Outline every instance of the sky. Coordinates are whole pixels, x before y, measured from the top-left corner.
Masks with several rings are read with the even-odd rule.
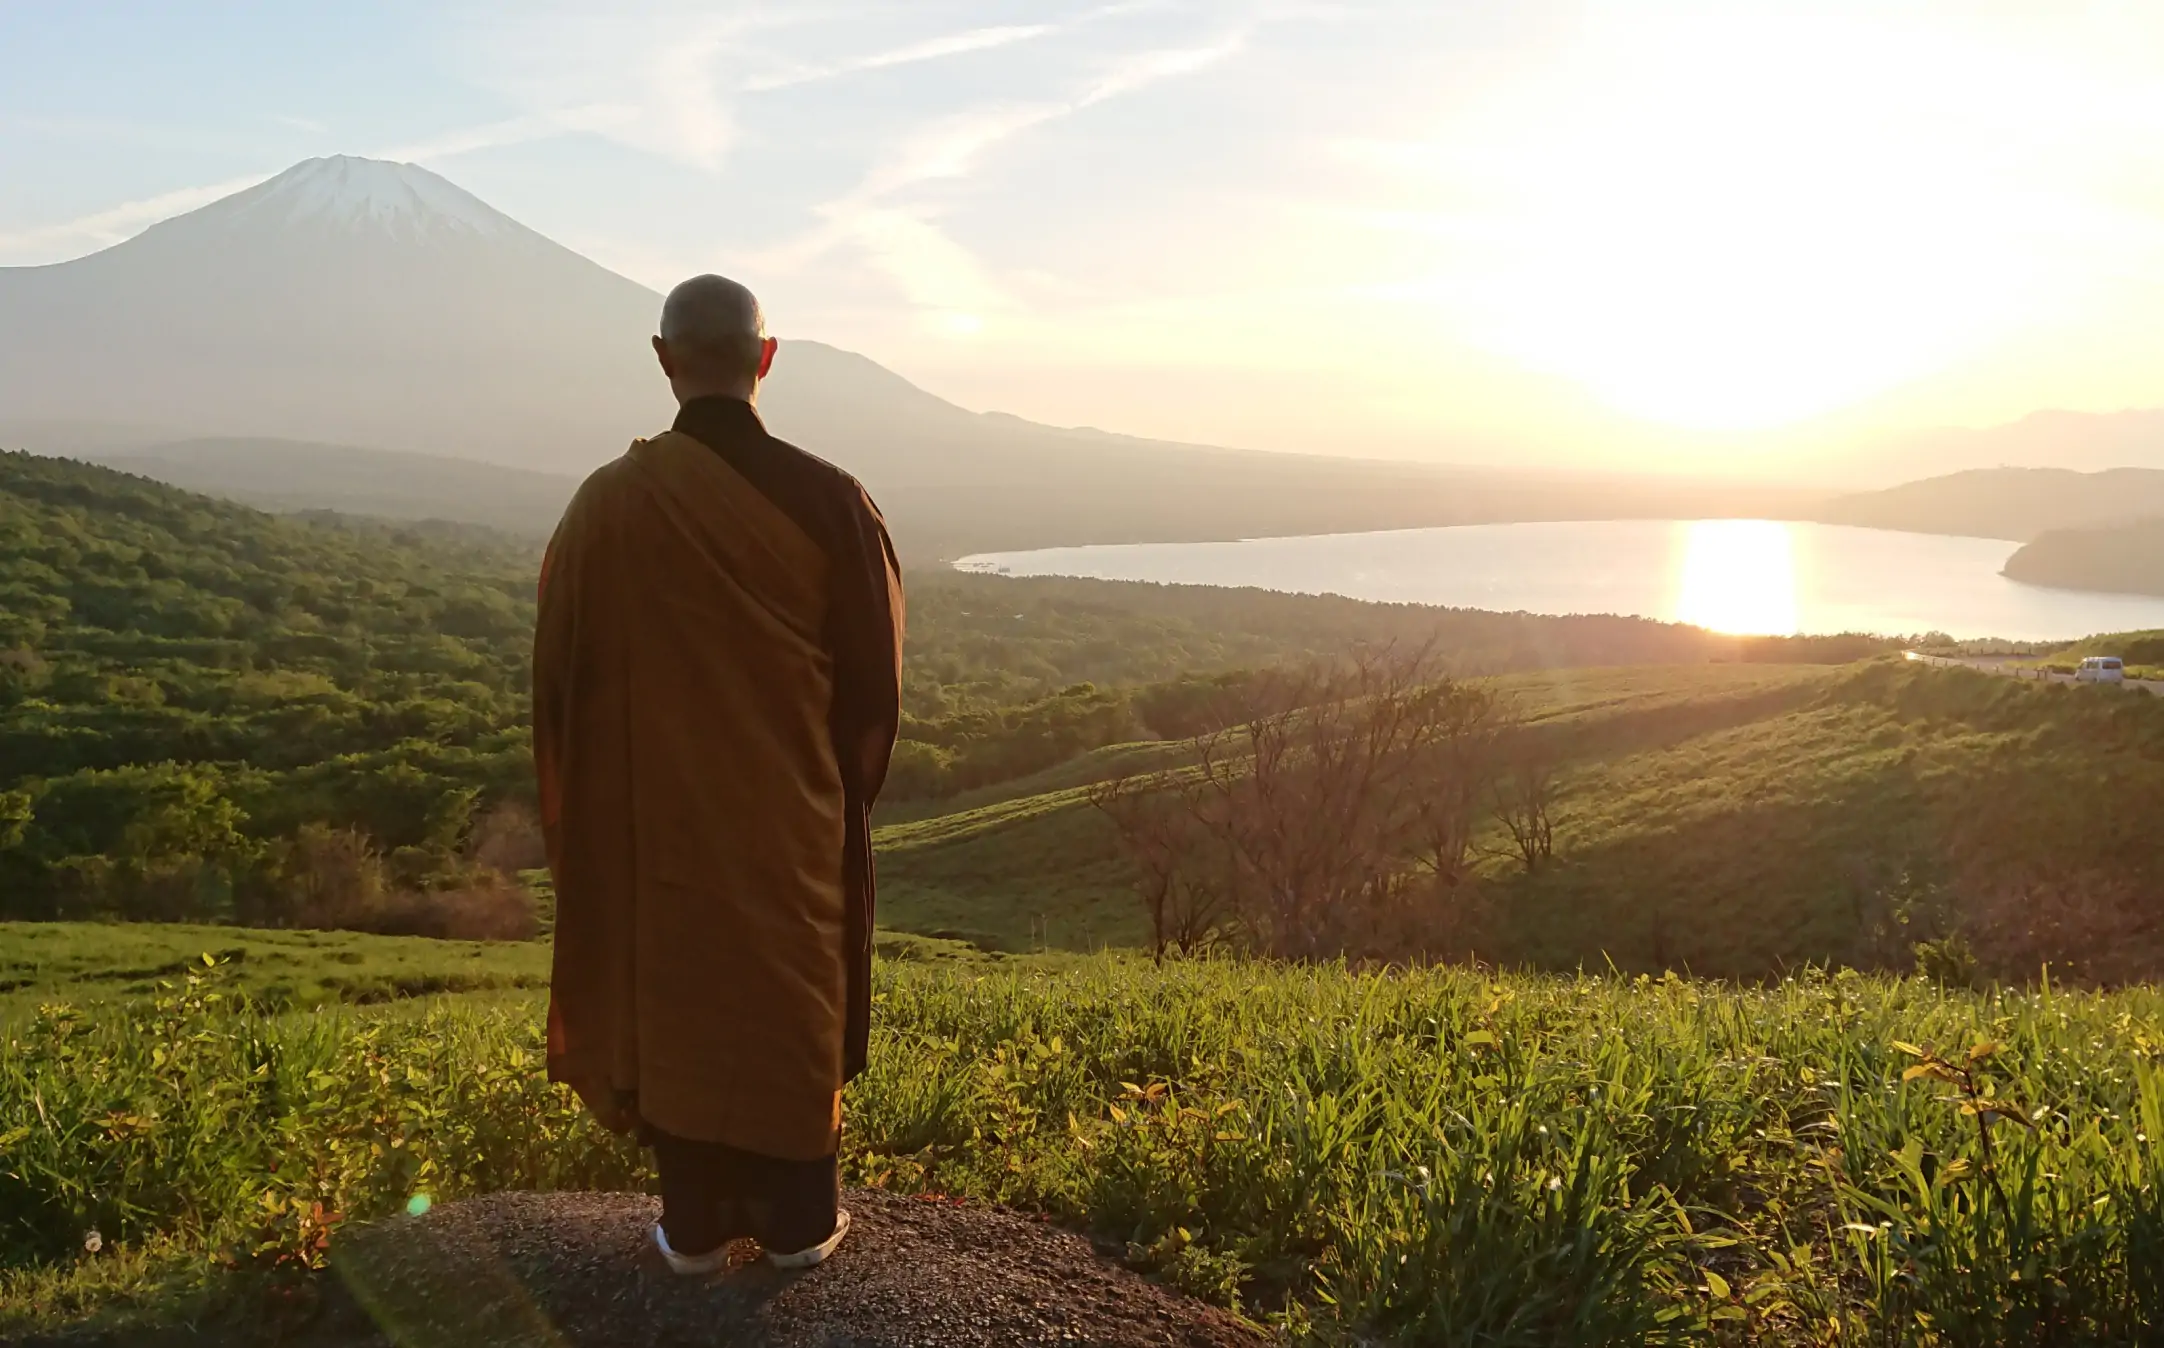
[[[311,156],[349,152],[421,163],[562,243],[658,290],[702,270],[733,274],[760,292],[774,330],[858,350],[963,406],[1174,439],[1313,452],[1709,472],[1827,460],[1913,428],[1996,424],[2047,406],[2103,412],[2164,402],[2164,4],[1639,1],[1332,3],[639,3],[137,4],[0,0],[0,265],[41,265],[85,254]]]

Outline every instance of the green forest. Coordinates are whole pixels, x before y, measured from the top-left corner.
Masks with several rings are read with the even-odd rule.
[[[515,879],[541,865],[532,819],[526,680],[538,549],[529,541],[468,526],[388,523],[324,514],[281,517],[68,460],[0,454],[0,916],[209,920],[464,936],[528,935],[540,924]],[[1464,675],[1581,665],[1847,658],[1875,647],[1859,640],[1748,642],[1636,619],[1526,617],[1239,591],[924,572],[911,573],[905,723],[888,799],[902,809],[1038,773],[1110,744],[1196,733],[1250,671],[1389,643],[1430,644]]]

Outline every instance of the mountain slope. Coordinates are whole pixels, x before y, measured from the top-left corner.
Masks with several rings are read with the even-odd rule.
[[[197,438],[74,456],[180,487],[275,511],[333,510],[398,520],[450,519],[537,537],[552,530],[579,483],[576,477],[443,457],[274,438]]]
[[[2164,516],[2164,470],[2131,467],[2085,473],[2062,468],[2003,467],[1959,472],[1838,499],[1825,505],[1816,516],[1825,523],[2026,541],[2047,531],[2113,524],[2147,516]]]
[[[124,243],[78,260],[46,267],[0,269],[0,407],[11,420],[89,418],[450,454],[534,467],[576,468],[599,462],[635,429],[666,420],[667,388],[646,374],[652,356],[641,347],[656,312],[652,293],[556,245],[422,169],[362,160],[311,160],[261,185],[154,226]]]
[[[480,460],[542,472],[579,474],[668,423],[674,409],[648,349],[660,296],[542,237],[436,175],[410,165],[338,157],[313,161],[86,258],[45,267],[0,269],[0,426],[45,423],[17,446],[68,453],[67,426],[88,421],[170,428],[135,440],[136,448],[185,435],[300,440]],[[1775,491],[1610,481],[1212,449],[1040,426],[1009,416],[975,414],[933,396],[864,357],[787,334],[761,404],[776,432],[860,475],[917,553],[1078,542],[1225,537],[1516,519],[1724,513],[1793,514],[1804,498]],[[449,488],[441,516],[470,518],[471,488]]]
[[[2126,466],[2164,469],[2164,409],[2150,408],[2101,413],[2054,409],[2037,411],[2012,422],[1984,428],[1940,428],[1894,437],[1850,458],[1844,464],[1856,481],[1882,481],[1916,478],[2011,465],[2048,465],[2075,471],[2094,472]]]

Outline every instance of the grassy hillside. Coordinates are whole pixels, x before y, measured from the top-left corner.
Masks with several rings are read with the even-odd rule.
[[[360,1005],[438,994],[546,989],[549,947],[537,942],[470,942],[325,931],[279,931],[184,924],[120,924],[0,922],[0,1026],[24,1019],[43,1004],[64,1002],[80,1006],[147,1000],[202,969],[206,957],[224,963],[223,987],[267,1008]]]
[[[1107,749],[1040,774],[928,806],[884,811],[878,832],[883,920],[898,928],[967,940],[995,949],[1086,949],[1141,943],[1145,927],[1115,835],[1088,799],[1088,785],[1126,772],[1176,764],[1178,746],[1159,742]],[[1718,665],[1582,670],[1503,676],[1505,695],[1537,724],[1569,729],[1588,753],[1604,753],[1632,737],[1656,744],[1806,699],[1827,684],[1826,671],[1794,666]]]
[[[525,691],[537,547],[529,540],[460,527],[274,516],[84,463],[0,454],[0,915],[365,922],[380,930],[485,934],[519,929],[502,891],[535,857]],[[1098,749],[1156,734],[1217,675],[1386,642],[1433,642],[1464,670],[1508,670],[1624,661],[1842,657],[1823,642],[1742,642],[1641,620],[1493,615],[1268,594],[926,573],[913,576],[904,735],[890,798],[908,808],[1060,767]],[[297,912],[289,896],[335,872],[354,897],[333,916]]]
[[[2164,886],[2164,836],[2152,824],[2164,793],[2164,707],[2153,700],[1887,663],[1840,670],[1724,666],[1521,675],[1504,681],[1560,765],[1556,862],[1529,876],[1500,855],[1482,863],[1494,918],[1483,953],[1504,963],[1761,977],[1811,961],[1909,968],[1917,945],[1959,932],[1988,972],[2020,977],[2048,958],[2063,975],[2118,980],[2161,967],[2164,932],[2150,915]],[[1082,786],[1170,746],[1099,755],[1051,775],[964,799],[956,810],[889,824],[879,834],[889,922],[1009,949],[1139,941],[1143,922],[1112,828],[1089,804]]]
[[[58,1002],[83,1007],[146,1002],[217,962],[221,988],[264,1010],[280,1011],[342,1005],[363,1006],[455,995],[469,998],[536,993],[547,988],[551,950],[546,943],[527,941],[477,942],[338,931],[280,930],[171,923],[0,922],[0,1029],[28,1018],[42,1006]],[[882,930],[875,940],[880,959],[905,963],[994,963],[997,957],[958,943]]]
[[[2093,656],[2117,656],[2123,661],[2127,678],[2149,680],[2164,679],[2164,631],[2130,631],[2097,635],[2047,650],[2024,652],[2019,663],[2026,667],[2040,668],[2062,673],[2074,672],[2081,660]]]
[[[2148,976],[2164,955],[2153,907],[2164,886],[2164,838],[2150,824],[2164,789],[2164,707],[2109,691],[2028,684],[1968,672],[1879,665],[1833,679],[1810,702],[1574,767],[1567,784],[1564,865],[1511,887],[1519,949],[1542,962],[1613,957],[1627,967],[1674,967],[1721,975],[1758,975],[1803,960],[1905,965],[1913,943],[1965,928],[2009,977],[2049,959],[2062,971],[2109,979]]]
[[[2011,579],[2054,587],[2164,596],[2164,518],[2147,518],[2130,522],[2054,530],[2039,534],[2010,556],[2003,571]],[[2154,508],[2164,513],[2164,504]]]
[[[1320,1343],[2126,1343],[2163,1319],[2164,1006],[2153,986],[2070,993],[2068,981],[2123,984],[2163,968],[2164,700],[1853,658],[1873,642],[1743,642],[1646,622],[1469,614],[1237,591],[941,576],[917,581],[908,706],[917,784],[880,811],[881,923],[872,1068],[848,1093],[848,1181],[1027,1206],[1089,1231],[1154,1275]],[[250,1342],[338,1266],[341,1226],[488,1189],[644,1185],[645,1161],[540,1078],[546,945],[160,923],[0,923],[0,1338],[90,1323],[116,1344],[186,1321],[210,1344]],[[0,769],[0,910],[34,896],[134,895],[200,914],[285,876],[310,825],[361,826],[416,871],[487,865],[492,807],[528,789],[522,696],[531,549],[485,535],[273,518],[85,467],[0,456]],[[1144,939],[1130,868],[1088,788],[1123,773],[1178,771],[1215,679],[1382,643],[1430,641],[1512,709],[1507,737],[1556,766],[1557,850],[1532,872],[1480,838],[1478,954],[1512,972],[1070,954]],[[1927,971],[1904,980],[1825,965]]]
[[[1458,969],[1392,975],[1211,961],[1166,967],[1107,958],[1062,973],[888,964],[879,974],[871,1068],[847,1093],[846,1180],[1030,1207],[1092,1232],[1151,1274],[1319,1343],[1722,1344],[2136,1342],[2164,1313],[2153,1271],[2164,1257],[2164,1072],[2164,1006],[2154,992],[1962,994],[1921,982],[1809,975],[1743,991],[1673,979],[1498,976]],[[218,1000],[215,975],[142,1007],[50,1013],[10,1029],[0,1068],[0,1337],[91,1322],[119,1344],[184,1319],[201,1327],[188,1343],[248,1344],[345,1257],[344,1226],[487,1190],[643,1185],[645,1162],[538,1076],[542,1029],[533,1001],[270,1015]],[[2011,1121],[1984,1137],[1959,1107],[1964,1072]]]

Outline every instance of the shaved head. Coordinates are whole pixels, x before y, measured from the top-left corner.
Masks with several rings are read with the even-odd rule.
[[[655,345],[665,369],[681,397],[694,390],[747,396],[766,371],[774,345],[766,338],[763,314],[755,295],[741,283],[709,273],[692,278],[676,286],[665,298]]]

